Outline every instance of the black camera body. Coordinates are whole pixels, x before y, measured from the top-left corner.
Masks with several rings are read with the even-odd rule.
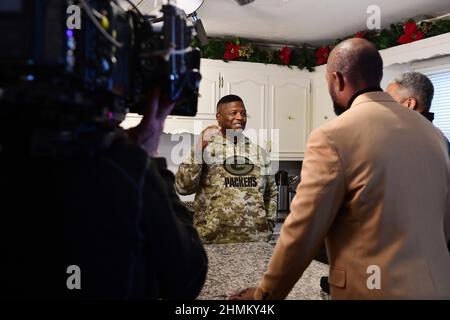
[[[0,41],[0,97],[1,111],[28,106],[39,116],[43,124],[71,127],[86,123],[115,124],[123,120],[127,112],[142,113],[150,90],[157,86],[161,87],[162,95],[176,103],[172,114],[191,116],[196,115],[199,84],[201,77],[199,72],[200,54],[198,49],[190,47],[194,29],[186,25],[186,16],[182,10],[170,5],[163,6],[163,25],[158,29],[150,17],[142,15],[136,8],[126,11],[114,0],[4,0],[0,6],[0,28],[3,32]],[[70,8],[79,9],[81,20],[79,28],[69,28],[71,16]]]

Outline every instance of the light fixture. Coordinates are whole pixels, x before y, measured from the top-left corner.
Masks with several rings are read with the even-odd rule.
[[[205,45],[209,42],[204,28],[201,19],[197,15],[196,11],[204,4],[204,0],[131,0],[138,8],[140,10],[145,14],[154,15],[149,21],[153,23],[158,23],[164,20],[162,16],[157,17],[157,15],[160,11],[161,8],[164,3],[168,3],[177,7],[185,12],[187,18],[191,18],[194,27],[201,45]],[[119,0],[119,2],[125,9],[130,3],[126,0]]]
[[[196,12],[193,12],[190,16],[191,18],[199,40],[201,45],[204,46],[208,44],[208,40],[207,35],[202,23],[201,19],[197,16]]]
[[[131,10],[132,6],[130,2],[134,4],[139,10],[145,14],[150,15],[158,15],[162,6],[165,4],[170,4],[175,6],[179,8],[184,11],[187,16],[192,14],[202,6],[204,0],[117,0],[123,9]]]
[[[185,12],[187,16],[189,16],[197,11],[202,5],[204,1],[205,0],[176,0],[175,3],[176,6],[181,9]]]
[[[175,3],[176,6],[184,11],[186,15],[192,19],[192,22],[197,34],[199,40],[201,45],[203,46],[208,44],[208,39],[204,28],[201,20],[198,16],[196,12],[203,4],[204,0],[176,0]]]
[[[241,6],[243,6],[251,3],[255,1],[253,0],[234,0],[235,2]]]

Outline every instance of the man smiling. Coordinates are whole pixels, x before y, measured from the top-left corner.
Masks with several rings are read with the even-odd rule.
[[[247,113],[242,99],[235,95],[227,95],[220,99],[217,105],[217,112],[216,117],[218,125],[209,126],[203,130],[199,141],[192,151],[190,156],[181,164],[176,176],[176,189],[180,194],[185,195],[195,193],[195,211],[194,222],[204,243],[226,243],[269,240],[277,207],[277,189],[273,178],[270,174],[270,159],[265,150],[250,141],[243,133],[245,129],[247,120]]]

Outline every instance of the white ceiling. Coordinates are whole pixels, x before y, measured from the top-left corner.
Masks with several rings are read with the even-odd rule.
[[[291,44],[306,43],[316,45],[329,43],[335,40],[352,34],[357,31],[367,29],[366,22],[370,15],[366,12],[368,7],[375,4],[381,9],[381,27],[384,28],[393,23],[402,21],[409,17],[430,16],[434,17],[450,13],[450,0],[326,0],[257,0],[245,6],[240,6],[233,0],[204,0],[203,4],[197,12],[209,37],[236,36],[280,44]],[[147,11],[161,0],[145,0],[139,6]],[[141,1],[133,0],[136,4]]]

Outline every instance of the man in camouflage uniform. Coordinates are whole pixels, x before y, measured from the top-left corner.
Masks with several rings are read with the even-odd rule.
[[[194,222],[204,243],[226,243],[256,241],[268,241],[272,233],[277,206],[277,187],[271,174],[270,158],[264,149],[253,143],[241,133],[245,128],[247,117],[242,99],[234,95],[228,95],[218,101],[216,118],[219,126],[210,126],[203,130],[199,142],[193,149],[190,156],[181,164],[176,175],[176,189],[180,194],[185,195],[195,193],[195,211]]]

